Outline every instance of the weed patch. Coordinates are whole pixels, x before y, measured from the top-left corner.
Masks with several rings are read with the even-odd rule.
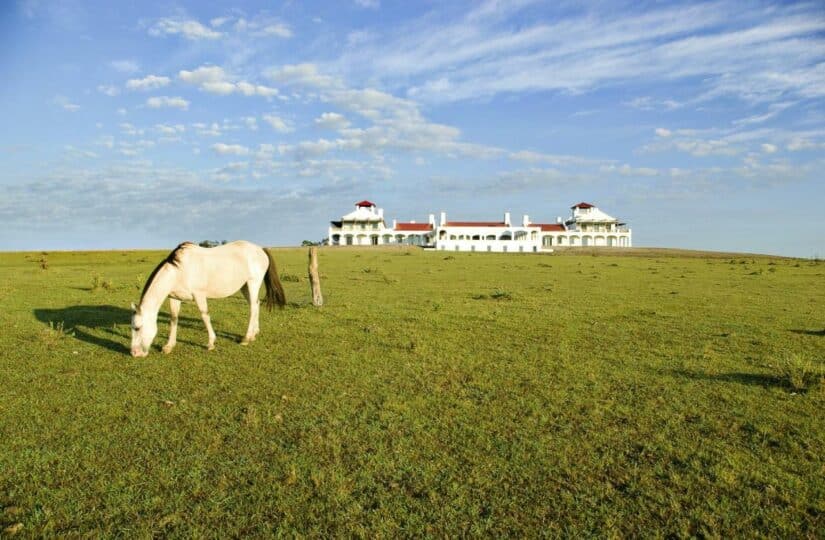
[[[786,355],[779,360],[778,365],[779,377],[793,390],[799,392],[807,392],[825,385],[825,367],[820,363],[816,363],[810,358],[798,353],[792,353]]]

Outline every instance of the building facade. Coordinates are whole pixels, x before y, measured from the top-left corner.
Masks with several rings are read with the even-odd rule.
[[[502,221],[449,221],[444,211],[437,222],[434,214],[430,214],[426,222],[399,222],[394,219],[390,228],[385,221],[383,211],[370,201],[365,200],[356,203],[354,211],[342,217],[340,221],[330,221],[327,241],[328,245],[419,245],[427,248],[448,251],[513,252],[534,252],[551,251],[556,247],[583,247],[587,246],[632,247],[632,231],[626,224],[600,210],[594,205],[583,202],[571,207],[571,217],[564,221],[559,216],[554,223],[535,223],[525,214],[520,223],[513,223],[509,212],[505,212]]]

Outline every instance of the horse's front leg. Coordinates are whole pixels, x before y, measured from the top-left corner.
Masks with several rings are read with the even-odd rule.
[[[208,311],[206,296],[195,296],[194,299],[199,310],[203,321],[206,327],[208,334],[208,342],[207,349],[211,351],[215,349],[215,343],[216,335],[211,324],[211,320]]]
[[[166,354],[170,353],[176,345],[176,338],[179,316],[181,305],[181,301],[170,297],[169,301],[170,309],[170,327],[168,341],[162,348],[162,352]]]

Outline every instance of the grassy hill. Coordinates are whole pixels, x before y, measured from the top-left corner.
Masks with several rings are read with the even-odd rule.
[[[165,252],[0,253],[0,528],[26,535],[217,537],[298,533],[311,536],[526,536],[819,536],[825,524],[825,264],[807,260],[637,250],[621,258],[599,251],[541,255],[452,253],[399,249],[323,249],[319,255],[325,306],[311,307],[304,249],[274,250],[289,302],[285,310],[262,313],[260,339],[247,348],[235,343],[246,328],[247,308],[241,296],[209,302],[218,350],[205,351],[206,335],[194,305],[184,304],[176,351],[166,357],[158,352],[169,328],[163,313],[155,350],[144,360],[128,356],[130,303],[137,300],[144,280]]]

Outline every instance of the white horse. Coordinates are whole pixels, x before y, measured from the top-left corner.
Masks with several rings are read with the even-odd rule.
[[[259,292],[262,282],[266,287],[265,303],[269,310],[276,303],[283,308],[286,300],[271,254],[261,247],[245,241],[235,241],[218,247],[203,248],[188,242],[179,245],[156,267],[147,280],[137,307],[133,304],[131,351],[132,357],[146,357],[157,332],[157,319],[159,310],[166,297],[170,297],[170,328],[168,341],[162,348],[163,353],[170,353],[175,346],[179,313],[182,301],[194,301],[200,312],[208,333],[208,350],[214,350],[216,335],[212,327],[207,307],[207,298],[222,298],[230,296],[241,289],[250,306],[249,326],[241,344],[245,345],[254,340],[259,331]]]

